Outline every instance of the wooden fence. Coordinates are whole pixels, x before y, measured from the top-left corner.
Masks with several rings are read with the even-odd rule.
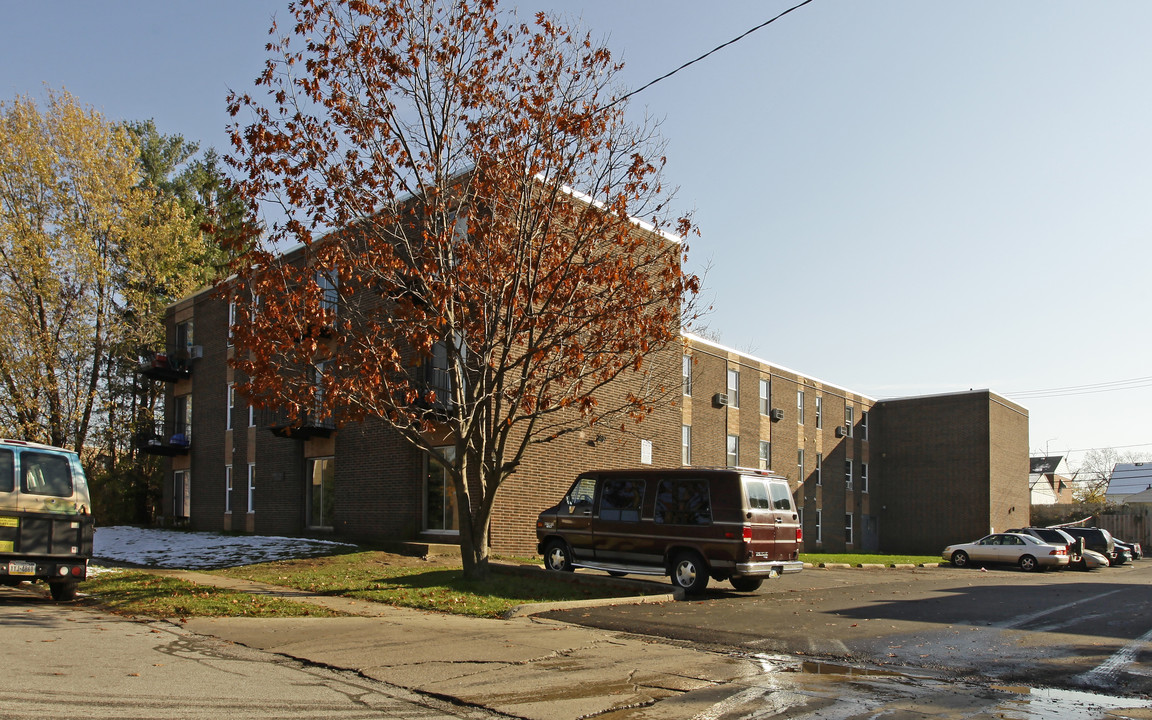
[[[1138,542],[1146,549],[1152,548],[1152,508],[1125,506],[1117,511],[1101,513],[1096,517],[1097,521],[1096,526],[1109,531],[1113,536],[1126,542]]]

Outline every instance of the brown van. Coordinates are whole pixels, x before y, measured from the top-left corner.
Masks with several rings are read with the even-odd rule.
[[[680,468],[597,471],[581,474],[560,503],[542,512],[537,521],[538,548],[549,570],[570,571],[577,567],[607,571],[612,574],[669,575],[674,585],[692,594],[704,591],[710,577],[729,581],[738,591],[754,591],[764,579],[802,570],[798,555],[801,528],[786,478],[763,471],[739,468]]]

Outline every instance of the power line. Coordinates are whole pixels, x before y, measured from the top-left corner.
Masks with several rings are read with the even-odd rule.
[[[1000,393],[1006,397],[1025,399],[1035,399],[1053,397],[1058,397],[1137,389],[1145,387],[1152,387],[1152,376],[1083,385]]]
[[[806,0],[782,12],[776,16],[750,29],[729,41],[718,46],[698,57],[632,91],[625,94],[605,106],[601,110],[607,109],[674,75],[684,69],[702,60],[724,48],[737,42],[756,31],[768,26],[786,15],[808,4],[814,0]]]

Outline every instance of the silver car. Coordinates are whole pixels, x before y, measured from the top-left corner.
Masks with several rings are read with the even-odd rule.
[[[1058,546],[1045,543],[1030,535],[1018,533],[994,533],[974,542],[951,545],[944,549],[942,557],[957,567],[967,567],[974,564],[1015,564],[1027,572],[1054,567],[1063,567],[1069,565],[1069,558],[1066,546]]]

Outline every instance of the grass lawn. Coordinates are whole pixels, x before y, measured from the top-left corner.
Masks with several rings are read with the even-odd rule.
[[[142,571],[126,570],[102,572],[92,575],[80,585],[80,592],[90,597],[84,602],[96,604],[115,614],[161,618],[180,618],[200,616],[295,617],[331,617],[339,614],[316,605],[254,595],[208,586],[204,586]]]
[[[335,595],[412,608],[483,617],[498,617],[515,606],[528,603],[642,595],[644,590],[602,582],[580,580],[580,575],[536,572],[525,574],[493,571],[486,582],[465,581],[458,559],[454,557],[425,560],[375,551],[323,557],[278,561],[213,571],[217,574],[284,586],[325,595]],[[653,584],[653,593],[666,592],[666,588]]]
[[[903,564],[910,564],[917,565],[924,564],[935,565],[942,561],[941,557],[937,555],[924,556],[920,555],[893,555],[862,553],[846,553],[842,554],[828,553],[800,553],[800,560],[806,563],[811,563],[817,566],[821,563],[831,563],[856,565],[863,564],[880,564],[884,565]]]

